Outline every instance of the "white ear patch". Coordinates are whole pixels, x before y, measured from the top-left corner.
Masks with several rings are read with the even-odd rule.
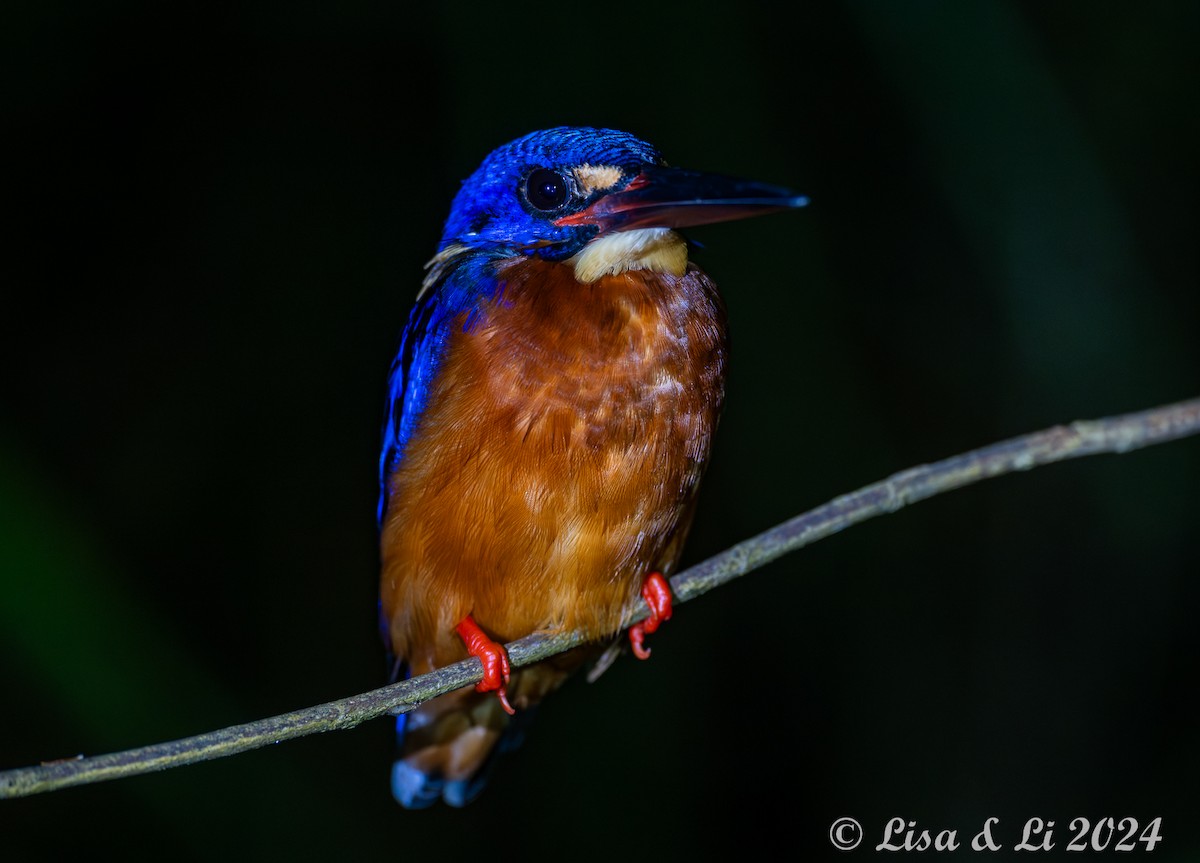
[[[574,269],[578,282],[591,283],[606,275],[616,275],[629,270],[648,270],[682,276],[687,269],[687,244],[680,235],[665,226],[613,232],[599,236],[592,240],[577,254],[567,261]]]
[[[623,178],[623,173],[619,168],[612,166],[583,164],[572,169],[581,194],[585,197],[597,191],[605,191],[615,186]]]

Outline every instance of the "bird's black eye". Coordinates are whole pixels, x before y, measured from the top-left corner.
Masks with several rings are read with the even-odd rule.
[[[537,169],[530,174],[525,183],[525,197],[534,208],[544,211],[551,211],[559,208],[566,202],[568,195],[568,187],[565,178],[555,171],[547,169]]]

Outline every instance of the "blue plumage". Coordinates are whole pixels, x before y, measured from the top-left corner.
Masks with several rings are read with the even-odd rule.
[[[475,248],[492,248],[515,254],[534,252],[549,260],[559,260],[574,254],[598,232],[595,226],[560,227],[546,214],[531,207],[513,192],[534,168],[564,169],[580,165],[610,165],[627,169],[632,177],[642,165],[661,165],[661,157],[654,147],[625,132],[603,129],[561,127],[532,133],[493,151],[464,183],[454,200],[441,242],[441,249],[456,243]],[[599,191],[579,199],[571,209],[583,209],[604,192]]]

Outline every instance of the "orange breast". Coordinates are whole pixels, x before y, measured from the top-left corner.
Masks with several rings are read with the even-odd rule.
[[[427,407],[389,484],[389,503],[382,530],[382,603],[396,655],[406,658],[414,674],[466,656],[453,627],[468,614],[496,639],[507,641],[538,630],[581,627],[598,638],[615,632],[649,570],[669,570],[677,561],[721,406],[727,347],[724,312],[712,282],[695,266],[679,277],[635,271],[580,285],[569,266],[530,257],[502,265],[496,275],[505,287],[466,331],[456,326]]]

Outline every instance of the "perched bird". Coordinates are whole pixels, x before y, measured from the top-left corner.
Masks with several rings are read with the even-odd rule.
[[[512,672],[502,643],[536,632],[580,628],[599,643],[616,636],[628,611],[648,601],[651,617],[629,631],[632,649],[644,659],[643,638],[671,614],[668,575],[679,559],[722,406],[728,347],[724,307],[713,282],[688,259],[688,245],[674,229],[799,206],[806,200],[782,188],[667,167],[655,147],[623,131],[557,127],[527,135],[493,151],[461,186],[392,365],[380,468],[381,630],[393,660],[393,678],[424,673],[474,654],[483,660],[485,679],[476,687],[441,696],[397,720],[401,751],[391,773],[394,797],[405,807],[422,808],[438,800],[462,806],[480,791],[493,755],[518,736],[532,708],[595,652],[585,648]]]

